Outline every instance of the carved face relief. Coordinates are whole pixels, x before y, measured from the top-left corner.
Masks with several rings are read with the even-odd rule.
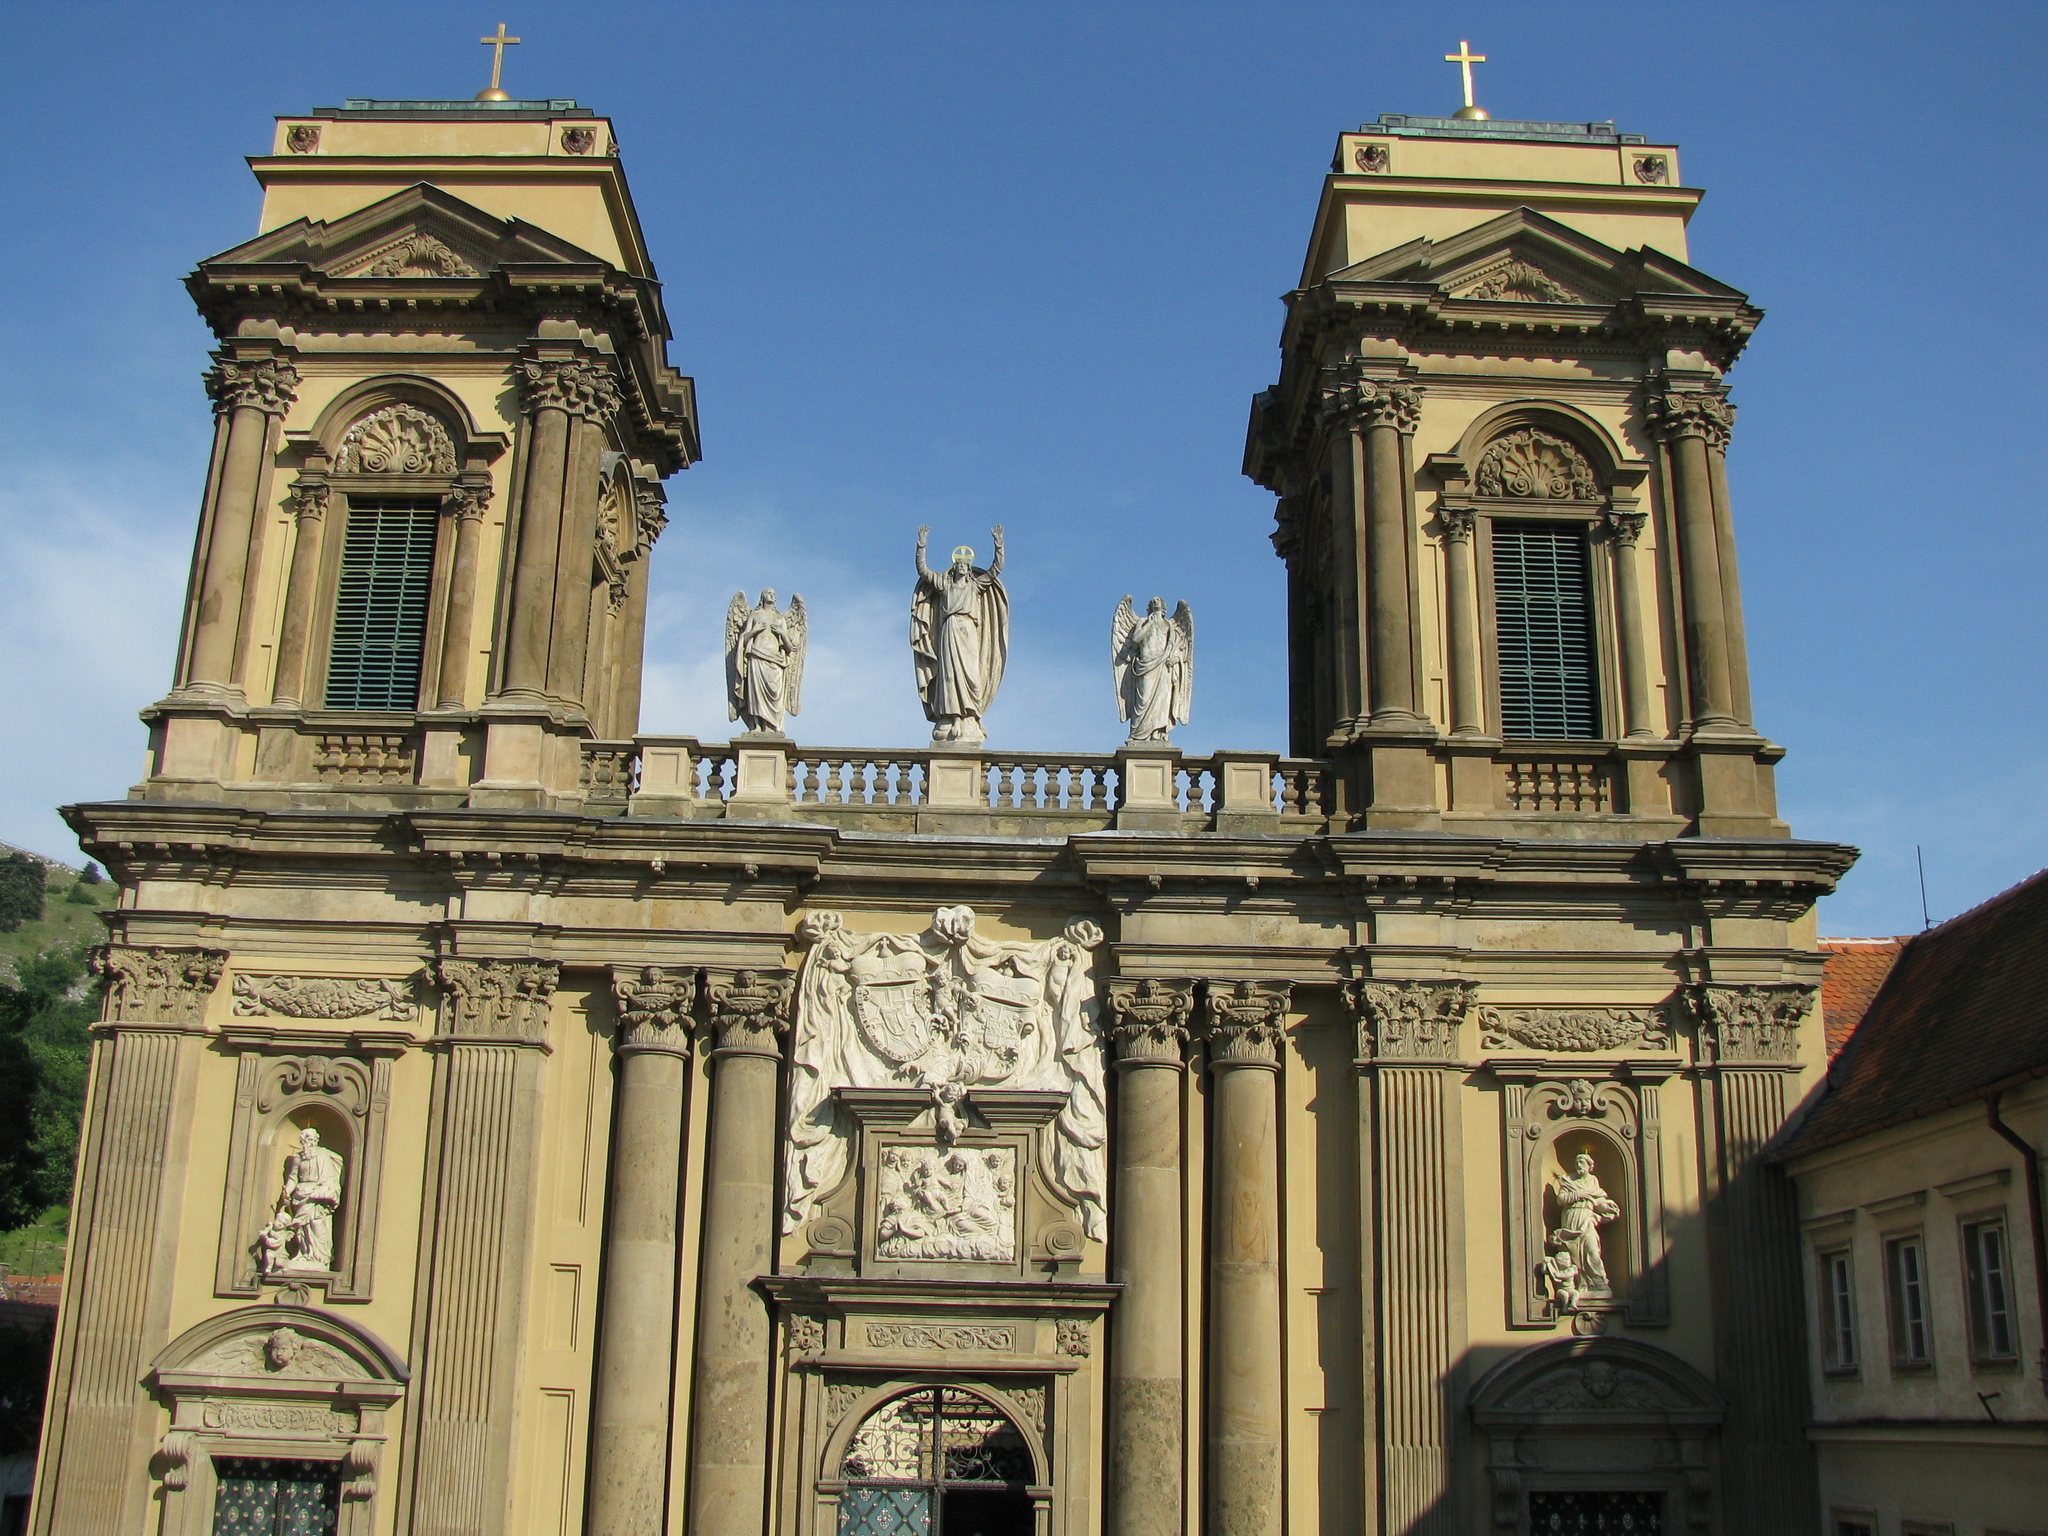
[[[284,1371],[298,1358],[305,1341],[296,1331],[288,1327],[280,1327],[265,1337],[263,1352],[265,1364],[271,1371]]]
[[[1669,162],[1665,156],[1635,156],[1633,163],[1634,175],[1639,182],[1647,184],[1658,184],[1666,182],[1669,176]]]
[[[588,155],[596,143],[596,135],[593,129],[585,127],[572,127],[564,129],[561,135],[561,143],[565,152],[572,155]]]
[[[293,154],[310,154],[317,150],[320,140],[320,130],[316,125],[298,124],[288,128],[286,142],[289,152]]]
[[[1367,173],[1382,173],[1388,170],[1390,162],[1389,150],[1385,144],[1370,143],[1359,145],[1354,154],[1354,162],[1359,171]]]

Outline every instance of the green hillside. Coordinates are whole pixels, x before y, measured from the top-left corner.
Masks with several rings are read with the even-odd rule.
[[[0,984],[12,984],[18,976],[17,961],[51,949],[77,950],[102,942],[105,930],[98,914],[115,903],[116,891],[112,883],[103,878],[96,884],[81,884],[80,871],[42,859],[45,877],[41,918],[27,920],[11,931],[0,931]],[[18,851],[0,843],[0,857]]]

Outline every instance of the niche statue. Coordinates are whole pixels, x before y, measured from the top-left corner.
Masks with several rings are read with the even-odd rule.
[[[1008,597],[999,578],[1004,562],[1003,528],[992,528],[994,554],[990,568],[973,567],[973,549],[964,545],[954,549],[951,565],[935,573],[925,561],[929,527],[919,528],[916,550],[917,583],[912,600],[910,636],[918,691],[936,743],[980,744],[987,738],[983,718],[1001,683],[1006,662],[1009,634]]]
[[[1559,1206],[1559,1227],[1550,1234],[1549,1244],[1555,1254],[1544,1263],[1553,1293],[1565,1289],[1573,1293],[1563,1309],[1572,1310],[1581,1299],[1611,1296],[1612,1286],[1602,1251],[1600,1227],[1619,1219],[1622,1210],[1600,1183],[1591,1154],[1581,1151],[1572,1158],[1572,1172],[1553,1175],[1553,1192]]]
[[[1169,620],[1163,598],[1153,597],[1142,619],[1135,614],[1129,594],[1118,605],[1112,624],[1112,662],[1120,719],[1129,721],[1129,743],[1168,743],[1172,727],[1190,719],[1193,660],[1193,621],[1189,605],[1182,600]]]
[[[748,609],[743,593],[735,593],[728,608],[726,627],[729,718],[742,722],[749,733],[782,734],[785,716],[800,713],[801,688],[807,645],[807,612],[800,594],[793,595],[786,611],[777,612],[773,590],[763,590],[758,605]]]
[[[282,1190],[267,1224],[259,1233],[255,1244],[264,1274],[325,1273],[333,1269],[334,1217],[342,1198],[344,1158],[322,1145],[318,1131],[308,1126],[298,1134],[298,1150],[286,1158]]]

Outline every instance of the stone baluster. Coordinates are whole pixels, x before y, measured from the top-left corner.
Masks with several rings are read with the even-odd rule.
[[[308,470],[293,483],[289,504],[295,520],[295,538],[280,629],[272,703],[287,708],[305,707],[310,689],[305,674],[312,624],[312,610],[319,577],[326,516],[332,494],[323,472]]]
[[[37,1536],[148,1529],[155,1517],[145,1470],[158,1443],[160,1410],[141,1386],[157,1353],[167,1343],[195,1091],[204,1039],[204,1014],[227,957],[216,949],[113,946],[93,957],[105,987],[103,1018],[94,1050],[87,1140],[80,1150],[65,1301],[54,1349],[32,1528]]]
[[[1446,586],[1452,735],[1457,736],[1482,736],[1486,734],[1482,697],[1473,544],[1476,519],[1470,508],[1439,507],[1446,561]]]
[[[617,1069],[610,1186],[589,1460],[587,1530],[593,1536],[631,1536],[664,1528],[678,1266],[677,1223],[692,1009],[696,990],[694,973],[614,966]]]
[[[1661,733],[1653,724],[1638,564],[1638,541],[1646,519],[1642,512],[1616,510],[1608,512],[1605,523],[1612,539],[1618,636],[1623,683],[1626,735],[1632,738],[1651,738]]]
[[[1180,1536],[1184,1529],[1185,1418],[1182,1125],[1183,1058],[1193,998],[1191,980],[1112,980],[1105,985],[1118,1074],[1112,1279],[1122,1285],[1111,1333],[1109,1392],[1110,1443],[1108,1532],[1113,1536]]]
[[[443,518],[454,520],[455,538],[450,569],[446,619],[441,648],[439,675],[434,693],[435,708],[453,710],[465,707],[473,639],[481,529],[491,494],[487,477],[464,475],[443,499]]]
[[[779,1089],[783,1042],[789,1030],[792,988],[787,972],[742,970],[713,981],[709,990],[712,1024],[710,1128],[700,1253],[686,1531],[692,1536],[715,1536],[765,1530],[773,1325],[770,1313],[753,1282],[773,1269]]]
[[[1284,1359],[1279,1278],[1278,1069],[1289,990],[1285,983],[1211,982],[1205,989],[1205,1031],[1212,1077],[1209,1188],[1207,1472],[1208,1529],[1231,1536],[1278,1536],[1282,1526],[1282,1396]]]
[[[219,471],[205,524],[206,534],[182,686],[232,695],[242,688],[237,672],[248,590],[255,575],[251,564],[261,505],[269,478],[272,424],[289,413],[300,376],[291,361],[273,357],[240,359],[219,354],[205,381],[218,417]]]
[[[1693,691],[1691,716],[1696,729],[1727,730],[1735,728],[1727,603],[1724,591],[1710,452],[1727,444],[1730,416],[1720,394],[1694,390],[1665,392],[1651,397],[1651,420],[1666,443],[1670,460],[1684,598],[1685,630]]]

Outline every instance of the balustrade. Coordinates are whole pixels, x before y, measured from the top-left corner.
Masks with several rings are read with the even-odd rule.
[[[1611,813],[1615,810],[1612,765],[1593,759],[1511,759],[1499,763],[1501,800],[1504,807],[1515,811],[1544,812]]]
[[[361,784],[408,784],[414,781],[417,750],[416,738],[403,734],[320,733],[314,736],[312,764],[317,780],[324,783]]]

